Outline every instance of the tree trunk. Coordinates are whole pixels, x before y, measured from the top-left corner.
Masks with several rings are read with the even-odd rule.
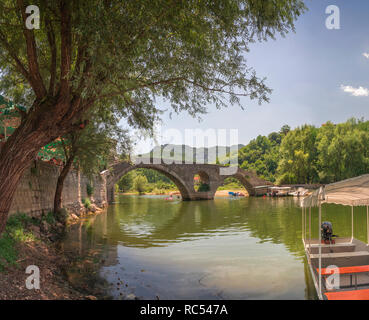
[[[60,119],[62,117],[61,113],[50,111],[50,109],[59,110],[60,104],[53,104],[56,102],[52,100],[43,102],[35,112],[31,112],[27,117],[9,138],[0,150],[0,235],[5,229],[8,213],[10,209],[13,198],[20,179],[26,169],[32,161],[36,159],[37,154],[42,147],[54,140],[58,137],[66,133],[69,128],[67,122],[62,123]]]
[[[36,135],[29,135],[15,134],[15,137],[11,136],[9,139],[1,149],[0,154],[0,234],[4,231],[6,224],[8,213],[10,209],[14,195],[20,179],[26,169],[35,158],[40,148],[48,143],[46,136],[42,134]]]
[[[63,168],[58,178],[55,194],[54,199],[54,213],[57,214],[60,212],[62,203],[62,194],[64,183],[65,180],[71,168],[73,163],[74,157],[72,156],[67,160],[66,164]]]
[[[19,181],[23,173],[30,161],[25,160],[21,163],[18,163],[12,160],[10,155],[3,161],[5,164],[0,163],[0,235],[5,229],[8,213],[10,209],[12,201]]]

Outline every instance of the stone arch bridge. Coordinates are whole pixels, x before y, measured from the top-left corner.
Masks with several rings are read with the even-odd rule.
[[[226,178],[233,177],[239,180],[251,197],[257,194],[255,187],[261,186],[272,185],[272,183],[259,178],[253,172],[244,170],[237,167],[226,167],[218,165],[208,164],[188,164],[174,163],[170,164],[160,163],[142,163],[134,164],[127,162],[119,162],[111,166],[107,171],[107,198],[110,203],[114,202],[115,185],[119,179],[130,171],[141,168],[152,169],[158,171],[171,179],[178,189],[184,201],[199,200],[209,200],[213,199],[216,191],[223,183]],[[194,179],[194,175],[199,175],[201,182],[208,184],[210,190],[206,192],[199,192],[195,190]]]

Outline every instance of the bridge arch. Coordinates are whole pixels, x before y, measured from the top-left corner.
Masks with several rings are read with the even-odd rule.
[[[206,171],[202,170],[198,170],[200,171],[196,171],[193,178],[193,187],[195,192],[199,192],[200,191],[196,188],[199,188],[200,183],[202,183],[210,186],[210,180],[211,180],[209,175]],[[195,177],[199,178],[198,179],[195,183]],[[197,183],[198,185],[194,184]]]
[[[119,167],[115,168],[114,172],[110,175],[107,182],[108,194],[109,202],[112,202],[114,198],[114,185],[118,182],[120,178],[127,174],[129,172],[134,170],[143,168],[145,169],[149,169],[157,171],[161,173],[167,177],[175,184],[179,191],[181,195],[183,200],[190,200],[190,191],[187,186],[184,180],[175,172],[171,171],[166,167],[162,165],[158,164],[141,164],[133,165],[121,163],[123,164]]]
[[[238,173],[237,174],[230,176],[234,178],[235,178],[240,181],[240,182],[246,190],[250,196],[253,195],[254,195],[254,188],[252,184],[250,183],[249,179],[245,175]]]
[[[238,172],[232,175],[227,176],[223,178],[222,182],[217,188],[217,189],[222,185],[223,185],[225,180],[228,178],[233,178],[237,179],[246,190],[249,195],[250,196],[251,196],[255,195],[255,191],[254,186],[250,181],[250,178],[245,172],[238,170]]]

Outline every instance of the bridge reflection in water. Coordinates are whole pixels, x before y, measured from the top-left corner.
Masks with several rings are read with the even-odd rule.
[[[311,299],[316,298],[309,272],[307,268],[301,240],[301,213],[294,199],[272,199],[250,198],[235,200],[217,198],[213,201],[190,202],[168,201],[158,196],[120,196],[120,203],[109,207],[108,212],[92,218],[80,226],[73,226],[64,242],[65,250],[75,250],[82,254],[98,247],[102,253],[104,264],[100,274],[111,283],[116,283],[117,277],[129,283],[128,289],[141,298],[198,299]],[[120,291],[113,288],[110,292],[118,299]]]

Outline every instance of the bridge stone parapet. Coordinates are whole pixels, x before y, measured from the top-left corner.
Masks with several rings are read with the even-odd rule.
[[[256,195],[255,187],[266,185],[271,185],[273,184],[260,178],[253,172],[244,170],[235,166],[231,168],[223,166],[211,164],[193,164],[175,163],[167,164],[163,162],[159,163],[147,163],[142,162],[133,164],[128,162],[119,162],[111,166],[106,172],[107,190],[107,198],[110,203],[114,202],[115,184],[119,179],[130,171],[141,168],[152,169],[157,171],[163,174],[172,180],[179,190],[184,201],[199,200],[213,200],[215,195],[217,188],[223,184],[225,179],[231,177],[238,179],[248,192],[250,196]],[[205,192],[200,192],[195,190],[194,179],[194,175],[199,175],[202,182],[209,185],[209,191]]]

